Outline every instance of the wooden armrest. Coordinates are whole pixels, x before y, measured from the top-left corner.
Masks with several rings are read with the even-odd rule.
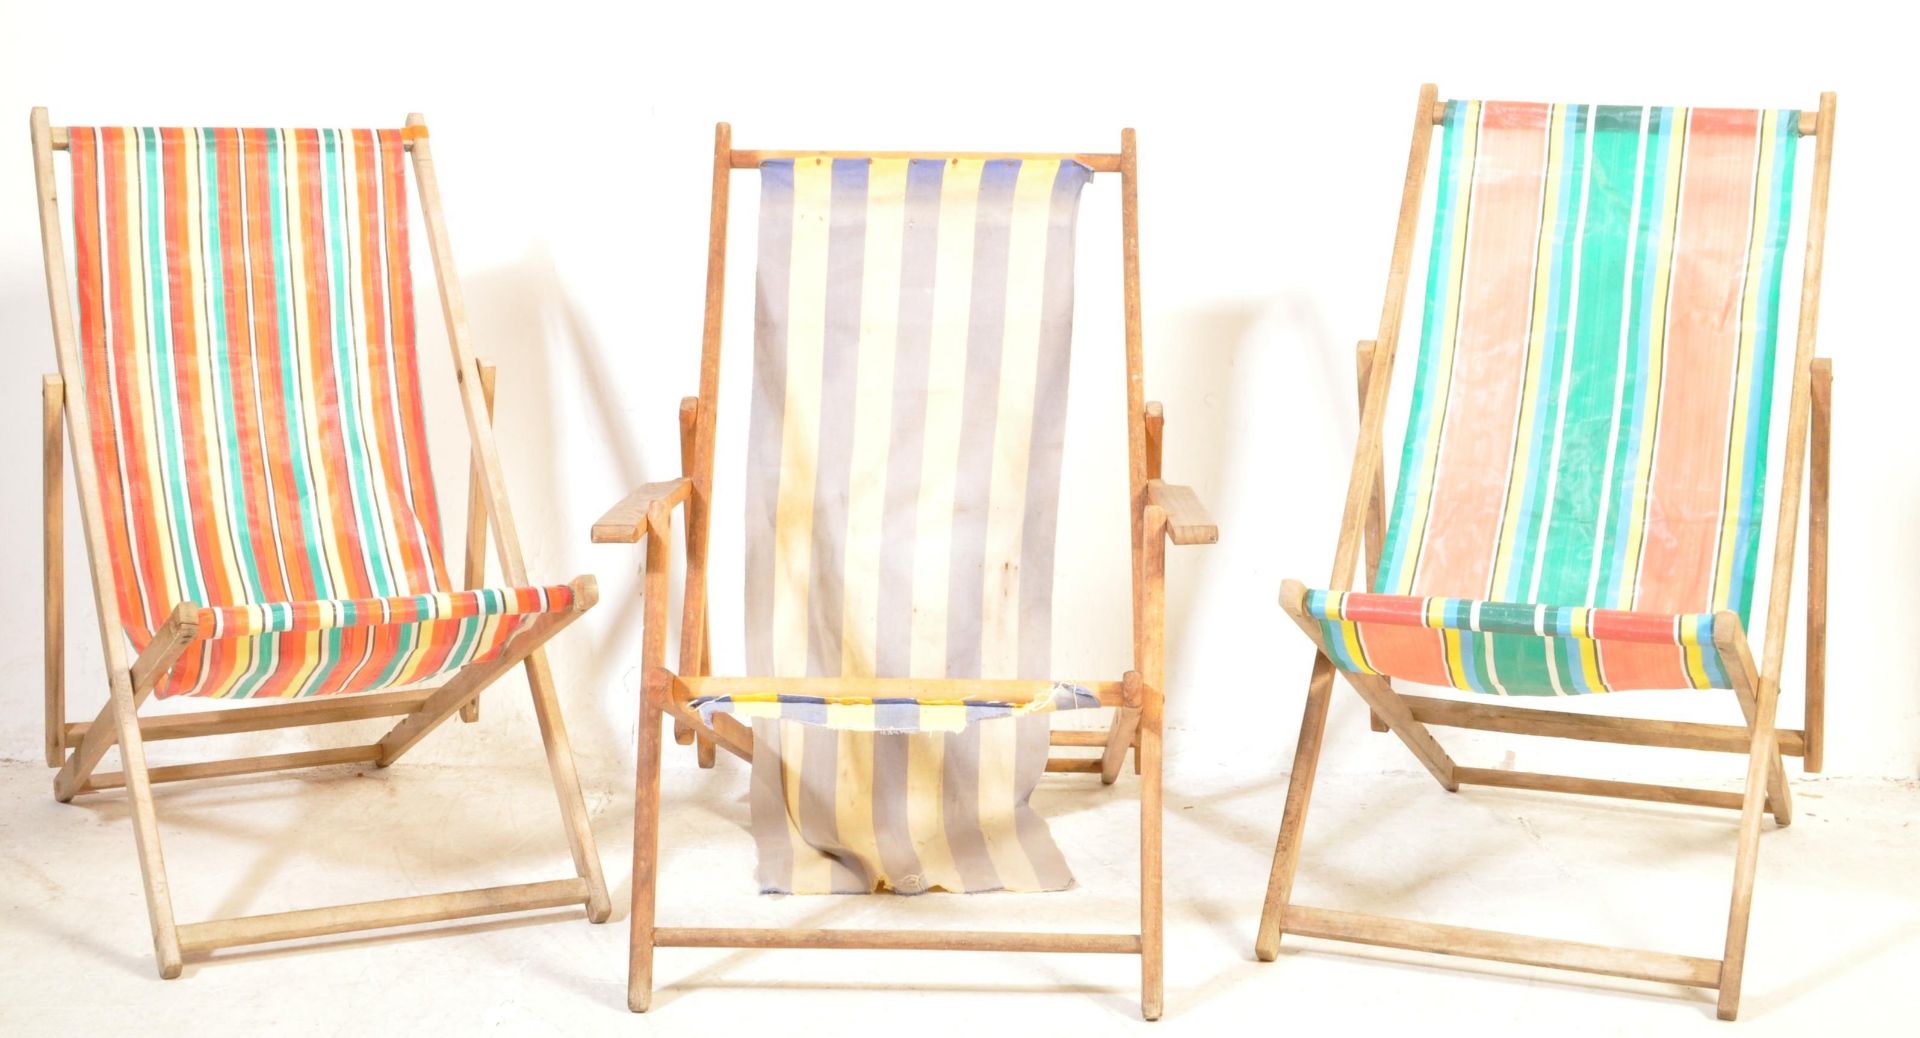
[[[595,543],[639,543],[648,531],[648,514],[653,504],[662,503],[670,509],[686,501],[691,492],[691,482],[685,476],[673,480],[644,484],[610,509],[592,525],[591,540]]]
[[[1219,536],[1217,527],[1193,490],[1189,487],[1153,479],[1147,483],[1147,502],[1162,509],[1167,514],[1169,538],[1176,544],[1206,544],[1217,543]]]

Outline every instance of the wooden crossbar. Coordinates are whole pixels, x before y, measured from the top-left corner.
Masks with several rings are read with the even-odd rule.
[[[1553,968],[1713,989],[1720,983],[1720,960],[1560,940],[1289,904],[1284,911],[1284,930],[1295,935],[1432,953]]]
[[[662,927],[654,929],[654,945],[672,947],[801,948],[853,950],[919,950],[1057,953],[1140,954],[1142,945],[1141,935],[1023,932],[855,929],[708,928]]]
[[[51,150],[58,151],[70,150],[70,132],[68,127],[50,127],[49,139]],[[410,136],[403,139],[402,145],[405,150],[412,151],[414,144],[414,139]]]
[[[575,878],[409,897],[259,915],[180,925],[179,936],[182,952],[201,952],[213,949],[428,923],[476,916],[539,910],[588,903],[591,891],[587,879]]]
[[[311,725],[328,724],[412,713],[428,700],[435,687],[411,690],[336,697],[322,697],[269,704],[140,718],[140,729],[143,740],[158,740],[204,737]],[[65,728],[68,745],[83,739],[94,722],[68,722]]]
[[[147,781],[156,783],[218,777],[225,777],[339,764],[376,762],[380,754],[379,744],[372,744],[153,767],[147,769]],[[79,789],[81,793],[121,788],[127,783],[123,772],[100,772],[91,775]]]
[[[1697,789],[1686,787],[1483,768],[1456,767],[1454,774],[1456,781],[1461,784],[1631,799],[1645,801],[1740,810],[1744,803],[1740,793]]]
[[[1655,747],[1741,753],[1748,752],[1752,733],[1745,726],[1657,720],[1600,715],[1574,714],[1548,709],[1520,707],[1400,694],[1414,719],[1424,724],[1514,734]],[[1778,731],[1779,753],[1799,757],[1806,751],[1803,731],[1784,729]]]
[[[672,687],[676,698],[683,702],[696,697],[779,693],[803,696],[865,698],[905,698],[942,701],[973,700],[1028,701],[1052,691],[1055,682],[1039,680],[936,679],[906,678],[799,678],[675,676]],[[1126,706],[1123,681],[1071,682],[1097,695],[1103,706]]]
[[[729,149],[727,160],[733,169],[753,169],[770,160],[789,159],[893,159],[989,160],[1006,159],[1033,160],[1071,160],[1079,162],[1097,173],[1121,173],[1122,155],[1115,153],[1059,153],[912,151],[842,151],[747,149]]]
[[[1798,137],[1817,137],[1819,132],[1819,113],[1815,111],[1803,111],[1799,114],[1795,127]],[[1447,101],[1441,100],[1434,103],[1431,117],[1434,125],[1442,125],[1445,121]]]

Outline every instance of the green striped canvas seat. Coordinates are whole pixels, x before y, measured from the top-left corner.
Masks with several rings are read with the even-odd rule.
[[[1307,601],[1338,667],[1479,692],[1526,695],[1730,686],[1713,638],[1717,614],[1747,618],[1753,597],[1767,470],[1782,266],[1793,192],[1798,112],[1458,102],[1447,105],[1416,379],[1377,582],[1370,593],[1312,592]]]

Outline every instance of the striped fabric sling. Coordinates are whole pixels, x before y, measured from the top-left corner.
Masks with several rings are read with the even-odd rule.
[[[402,130],[75,128],[70,129],[78,325],[84,382],[77,392],[89,415],[120,619],[137,652],[179,602],[199,605],[197,638],[161,682],[156,694],[251,698],[352,693],[410,685],[498,654],[533,615],[570,606],[568,586],[456,590],[447,577],[417,371]]]
[[[1379,576],[1373,593],[1310,592],[1306,608],[1320,622],[1335,663],[1347,670],[1494,694],[1561,695],[1615,690],[1731,687],[1712,635],[1717,612],[1749,616],[1761,536],[1783,260],[1793,193],[1798,112],[1452,101],[1446,112],[1419,363]]]
[[[1043,678],[1051,663],[1051,600],[1071,327],[1075,218],[1089,169],[1073,160],[800,159],[762,164],[756,341],[745,488],[747,661],[751,674],[804,677]],[[1033,701],[922,703],[777,695],[696,700],[703,713],[728,712],[752,721],[756,739],[751,802],[762,890],[793,893],[1052,890],[1072,884],[1066,862],[1028,799],[1045,769],[1051,711],[1098,706],[1092,692],[1059,683]]]

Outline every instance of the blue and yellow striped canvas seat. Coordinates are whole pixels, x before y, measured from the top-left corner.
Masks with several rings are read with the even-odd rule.
[[[1051,661],[1051,605],[1073,298],[1074,237],[1079,196],[1092,171],[1072,160],[861,159],[805,157],[762,164],[754,358],[746,451],[745,651],[750,674],[783,677],[1046,678]],[[1098,705],[1092,694],[1063,685],[1032,702],[925,706],[783,696],[703,700],[700,709],[753,718],[756,739],[753,814],[764,890],[802,892],[1057,889],[1072,882],[1063,858],[1026,800],[1045,768],[1050,711]]]

